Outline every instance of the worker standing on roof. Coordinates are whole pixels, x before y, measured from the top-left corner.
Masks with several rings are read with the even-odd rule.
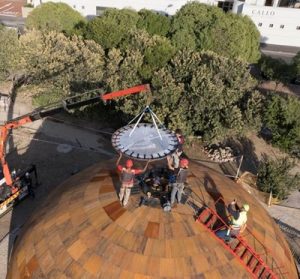
[[[169,170],[174,171],[175,171],[180,168],[179,167],[180,158],[182,154],[182,150],[179,146],[174,153],[170,155],[167,156],[168,166]]]
[[[241,233],[246,229],[247,224],[247,214],[250,208],[248,204],[243,204],[243,206],[239,207],[235,199],[228,205],[228,211],[230,215],[229,217],[230,221],[229,225],[229,229],[221,230],[217,231],[216,234],[218,237],[223,239],[228,242],[231,238],[236,236]]]
[[[181,159],[179,163],[179,169],[175,172],[176,178],[175,183],[172,184],[173,188],[172,187],[171,198],[171,206],[174,205],[175,199],[177,193],[177,197],[178,203],[181,201],[181,197],[184,189],[185,184],[187,180],[188,170],[188,166],[189,162],[188,160],[184,158],[185,159]]]
[[[121,173],[121,186],[119,194],[120,203],[124,206],[128,205],[128,201],[130,196],[131,190],[134,184],[134,179],[135,175],[145,172],[147,168],[150,161],[148,161],[144,168],[145,169],[133,169],[133,161],[129,159],[129,160],[126,161],[125,167],[124,168],[121,164],[120,166],[119,163],[122,157],[122,153],[120,153],[120,156],[116,164],[117,168]]]

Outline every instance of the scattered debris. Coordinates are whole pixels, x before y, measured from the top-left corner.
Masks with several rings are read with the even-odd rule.
[[[232,148],[227,146],[223,146],[222,144],[211,144],[213,145],[205,146],[203,150],[204,152],[211,160],[219,162],[231,162],[235,160],[235,154]]]

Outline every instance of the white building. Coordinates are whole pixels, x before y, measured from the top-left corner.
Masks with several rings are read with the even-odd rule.
[[[256,25],[261,35],[261,43],[289,46],[300,47],[300,0],[247,0],[243,1],[233,0],[224,1],[212,0],[199,0],[199,2],[220,7],[226,11],[232,11],[236,13],[249,16]],[[53,2],[62,2],[66,3],[78,11],[84,16],[89,17],[102,14],[105,9],[110,8],[131,8],[136,10],[145,9],[153,10],[172,15],[189,1],[187,0],[134,0],[90,0],[86,1],[80,0],[50,0]],[[47,0],[27,0],[35,6],[43,2],[50,2]]]

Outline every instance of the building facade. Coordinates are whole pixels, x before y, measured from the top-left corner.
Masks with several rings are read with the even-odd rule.
[[[238,14],[245,15],[251,18],[257,27],[261,35],[261,43],[287,46],[300,47],[300,0],[247,0],[243,1],[233,0],[222,1],[214,0],[200,0],[199,2],[220,7],[225,11],[231,11]],[[176,13],[183,5],[190,1],[184,0],[154,0],[150,1],[134,0],[91,0],[87,1],[77,0],[50,0],[53,2],[63,2],[69,5],[86,17],[100,16],[106,8],[129,8],[137,10],[144,9],[154,10],[160,13],[172,15]],[[49,0],[27,0],[35,6],[48,1]]]

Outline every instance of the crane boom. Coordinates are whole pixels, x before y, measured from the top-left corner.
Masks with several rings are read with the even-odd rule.
[[[122,90],[117,91],[102,95],[99,90],[95,90],[73,96],[65,99],[61,102],[55,103],[45,107],[41,107],[36,109],[32,112],[10,120],[0,127],[0,159],[3,172],[6,183],[9,186],[13,186],[14,182],[11,176],[10,170],[5,157],[6,153],[6,143],[9,131],[10,130],[31,122],[65,111],[100,102],[101,100],[104,101],[127,95],[132,94],[138,93],[144,91],[149,91],[149,84],[144,84]]]

